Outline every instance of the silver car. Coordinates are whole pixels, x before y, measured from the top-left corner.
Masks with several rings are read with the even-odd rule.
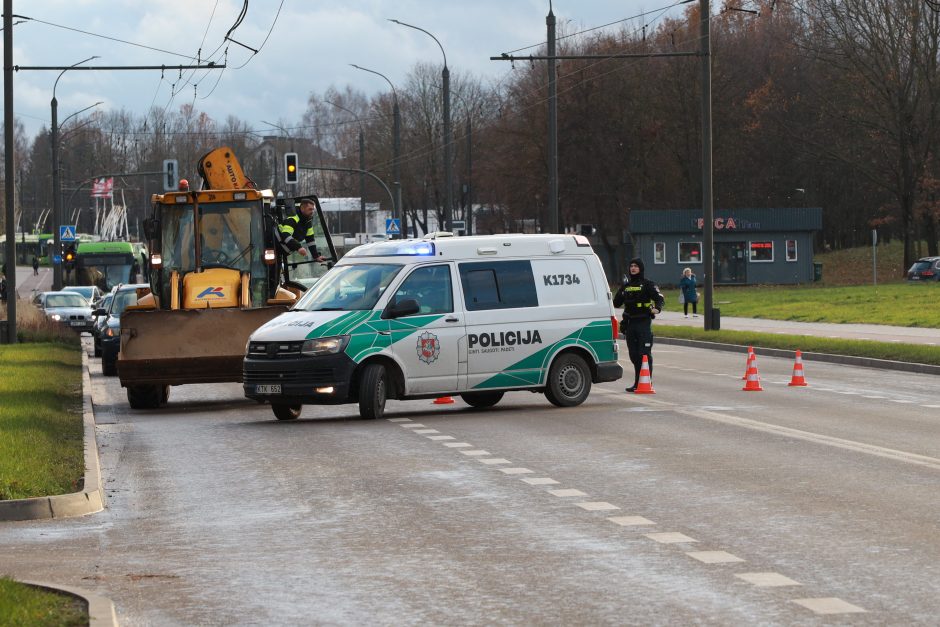
[[[90,303],[79,293],[68,291],[51,291],[39,293],[33,302],[45,313],[47,318],[70,328],[78,332],[91,331],[94,319]]]

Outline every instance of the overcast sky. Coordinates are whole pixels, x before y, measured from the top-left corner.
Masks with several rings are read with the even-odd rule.
[[[182,82],[178,70],[156,71],[66,71],[56,85],[59,120],[101,100],[100,110],[125,110],[142,117],[153,105],[174,110],[189,102],[221,123],[231,113],[262,133],[278,132],[264,121],[287,126],[299,122],[310,93],[322,93],[332,85],[341,90],[348,85],[370,96],[389,89],[383,78],[349,67],[352,63],[381,72],[399,86],[416,62],[439,64],[443,60],[439,46],[425,33],[389,22],[390,17],[433,33],[443,46],[451,72],[499,81],[512,71],[508,62],[490,61],[488,57],[544,43],[549,0],[283,0],[250,0],[244,18],[229,36],[238,43],[224,41],[225,35],[236,23],[244,5],[240,0],[13,0],[13,14],[31,19],[14,25],[14,66],[68,66],[95,55],[101,57],[81,65],[116,66],[189,65],[200,50],[202,59],[228,63],[227,70],[184,72]],[[627,23],[634,27],[644,22],[656,24],[664,16],[681,16],[681,5],[662,11],[681,0],[552,0],[560,32],[572,33],[649,13]],[[20,70],[14,74],[14,112],[31,137],[43,126],[50,127],[50,102],[58,71]],[[535,54],[535,47],[516,54]],[[620,30],[619,23],[605,30]]]

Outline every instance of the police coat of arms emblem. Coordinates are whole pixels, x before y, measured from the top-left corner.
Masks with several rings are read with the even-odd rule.
[[[437,336],[428,332],[425,332],[418,336],[417,345],[417,353],[419,360],[427,364],[434,362],[439,357],[440,351],[440,342]]]

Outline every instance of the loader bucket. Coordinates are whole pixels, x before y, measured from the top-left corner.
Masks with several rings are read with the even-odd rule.
[[[264,307],[252,309],[225,308],[190,310],[171,310],[127,311],[121,318],[121,344],[117,364],[118,376],[123,387],[146,385],[177,385],[197,383],[241,382],[246,343],[251,333],[260,326],[287,310],[287,307]]]

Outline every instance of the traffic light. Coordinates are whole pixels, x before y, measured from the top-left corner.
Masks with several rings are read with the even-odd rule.
[[[287,184],[298,184],[298,157],[297,153],[290,152],[292,153],[285,153],[284,156],[285,180]]]
[[[66,246],[65,252],[63,256],[64,268],[68,274],[74,269],[76,257],[76,250],[74,244],[69,244],[71,245]]]

